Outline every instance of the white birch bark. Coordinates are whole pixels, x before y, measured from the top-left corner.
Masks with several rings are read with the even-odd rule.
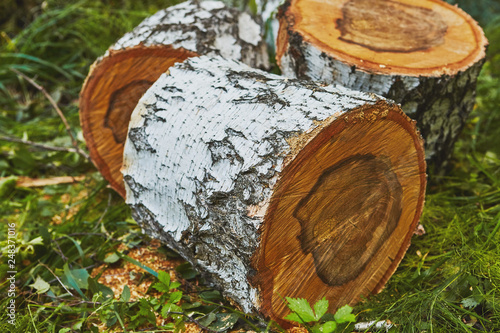
[[[228,8],[220,1],[189,1],[159,11],[142,22],[132,31],[126,34],[110,47],[111,50],[118,50],[136,46],[142,44],[146,46],[161,45],[170,45],[176,48],[182,48],[202,55],[221,56],[242,61],[252,67],[265,69],[269,67],[269,63],[266,44],[262,38],[263,34],[260,22],[258,22],[248,14],[232,8]],[[109,54],[109,50],[105,55]]]
[[[259,291],[249,283],[248,278],[255,273],[251,265],[251,258],[259,244],[258,230],[262,223],[268,202],[284,167],[298,152],[293,143],[330,122],[357,107],[377,103],[379,96],[352,91],[341,87],[325,86],[309,82],[287,79],[251,68],[239,62],[202,56],[175,65],[148,90],[139,102],[132,115],[124,153],[123,173],[127,190],[127,202],[132,209],[133,215],[145,232],[169,244],[209,278],[211,282],[240,305],[245,312],[259,312]]]

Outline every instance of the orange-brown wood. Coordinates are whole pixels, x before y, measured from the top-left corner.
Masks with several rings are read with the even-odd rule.
[[[452,75],[467,68],[484,57],[484,47],[487,43],[482,30],[472,18],[457,7],[448,4],[440,0],[387,0],[383,1],[365,0],[290,0],[284,8],[280,21],[281,25],[277,46],[277,59],[279,64],[286,49],[285,38],[281,34],[297,33],[305,40],[332,57],[345,63],[373,73],[424,76],[439,76],[445,74]]]
[[[111,187],[117,191],[123,198],[126,194],[122,176],[120,170],[122,164],[123,147],[126,139],[129,120],[132,112],[143,93],[174,63],[183,61],[189,57],[198,56],[193,52],[162,45],[145,47],[141,45],[135,47],[111,52],[102,59],[97,61],[91,68],[80,95],[80,119],[83,132],[92,160],[105,179],[109,181]]]
[[[345,304],[353,304],[362,297],[380,291],[397,267],[408,247],[414,230],[418,223],[423,207],[426,182],[423,142],[413,122],[395,106],[382,101],[373,106],[360,108],[333,121],[308,143],[285,168],[273,195],[263,223],[260,249],[254,259],[255,267],[258,272],[254,282],[261,290],[261,309],[266,315],[287,325],[281,320],[288,312],[282,296],[307,298],[312,302],[325,297],[329,300],[331,312]]]

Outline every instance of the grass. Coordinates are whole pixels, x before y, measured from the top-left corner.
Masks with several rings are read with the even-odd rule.
[[[61,0],[28,1],[26,10],[6,18],[0,15],[0,137],[20,138],[51,146],[65,147],[68,151],[50,151],[4,140],[0,146],[0,177],[15,176],[42,177],[85,174],[87,179],[83,183],[54,185],[41,188],[14,187],[10,181],[0,184],[0,246],[4,249],[0,266],[1,295],[0,332],[81,332],[96,331],[95,325],[105,323],[122,331],[136,331],[142,328],[161,331],[151,320],[151,312],[160,309],[153,297],[128,303],[126,293],[116,300],[109,297],[111,291],[93,278],[83,282],[91,269],[109,261],[120,244],[130,249],[149,242],[131,217],[129,209],[85,159],[70,150],[71,142],[60,119],[42,94],[11,70],[19,70],[44,86],[64,112],[83,150],[84,146],[78,120],[78,93],[90,65],[111,44],[147,16],[172,3],[158,0],[136,2],[127,0],[115,1],[80,0],[69,4]],[[389,319],[398,325],[393,330],[404,332],[500,332],[500,177],[500,115],[497,111],[500,101],[500,14],[496,9],[485,11],[474,1],[461,1],[460,5],[471,12],[485,28],[490,44],[487,61],[478,82],[477,104],[455,148],[450,172],[433,182],[428,188],[422,221],[427,233],[414,239],[403,261],[383,292],[358,305],[354,310],[360,321]],[[185,307],[180,311],[195,313],[201,324],[213,329],[223,316],[236,315],[230,318],[236,327],[264,330],[267,323],[251,328],[256,323],[221,301],[217,293],[210,291],[192,293],[182,289]],[[18,293],[16,331],[7,322],[7,271],[6,238],[9,223],[15,223],[19,251],[16,255]],[[179,325],[189,319],[168,315],[172,324]],[[187,281],[198,281],[188,267],[183,273]],[[141,326],[134,326],[134,315],[143,313]],[[45,290],[41,280],[50,283],[50,290]],[[144,279],[157,280],[146,273]],[[117,263],[128,259],[122,254]],[[163,295],[172,296],[168,287]],[[268,329],[279,330],[271,325]]]

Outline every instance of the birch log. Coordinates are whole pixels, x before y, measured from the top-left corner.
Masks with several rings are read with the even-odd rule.
[[[380,290],[395,270],[408,247],[422,210],[426,180],[423,143],[414,123],[397,106],[374,95],[321,85],[307,81],[290,80],[250,68],[238,62],[200,56],[175,65],[146,92],[133,112],[125,146],[123,171],[127,192],[127,199],[134,216],[145,232],[173,247],[246,312],[260,313],[281,322],[287,311],[281,297],[301,297],[314,301],[326,296],[330,301],[331,310]]]
[[[277,61],[285,76],[293,78],[297,77],[338,84],[357,90],[373,92],[394,100],[402,105],[403,110],[416,121],[425,141],[426,158],[436,167],[442,166],[450,156],[454,144],[474,104],[476,80],[484,60],[487,41],[482,30],[474,20],[459,8],[438,0],[419,0],[415,1],[399,0],[378,1],[368,0],[287,0],[280,12],[280,28],[277,45]]]
[[[145,20],[131,32],[126,34],[92,65],[90,72],[83,86],[80,98],[80,118],[84,136],[92,159],[97,168],[117,192],[124,196],[125,192],[121,172],[123,145],[126,138],[130,115],[141,96],[160,75],[176,62],[182,62],[187,58],[203,54],[212,55],[220,55],[228,58],[240,60],[253,67],[268,68],[268,56],[265,43],[262,39],[261,26],[248,15],[226,7],[219,1],[206,1],[201,3],[187,2],[158,12]]]

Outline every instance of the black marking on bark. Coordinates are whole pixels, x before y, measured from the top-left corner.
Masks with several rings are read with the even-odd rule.
[[[173,101],[180,102],[184,102],[185,100],[186,99],[182,96],[172,96],[169,98]]]
[[[151,145],[147,142],[147,135],[145,132],[145,127],[140,127],[136,128],[133,128],[129,130],[129,138],[138,152],[143,151],[148,151],[155,155],[156,151],[153,147],[149,146]]]
[[[306,48],[303,44],[303,37],[299,33],[295,32],[289,32],[289,43],[288,52],[293,60],[294,71],[299,79],[306,79],[309,77],[306,75],[307,69],[307,62],[306,64],[305,56],[302,51]]]
[[[214,87],[214,89],[218,89],[222,90],[227,93],[227,88],[226,88],[222,86],[216,86],[218,87]]]
[[[245,135],[240,131],[237,131],[231,128],[227,128],[226,127],[225,132],[228,136],[235,136],[239,137],[244,138],[246,139]]]
[[[212,166],[222,160],[229,160],[233,165],[237,163],[242,164],[244,161],[242,157],[238,154],[234,146],[230,141],[229,135],[222,140],[218,141],[214,140],[207,143],[208,148],[211,154],[212,162]]]
[[[183,91],[183,90],[177,87],[173,86],[170,86],[168,85],[161,88],[161,89],[166,92],[171,93],[177,93],[175,92],[182,93]]]
[[[301,80],[297,80],[293,81],[294,80],[289,80],[289,83],[293,84],[293,85],[298,87],[305,88],[312,91],[311,92],[312,94],[317,92],[331,94],[331,92],[325,91],[324,86],[319,83],[315,82]]]
[[[279,104],[284,107],[289,107],[290,103],[286,100],[281,99],[278,95],[271,90],[267,89],[259,89],[259,93],[257,95],[250,98],[240,98],[232,100],[233,104],[238,104],[257,103],[264,104],[269,106],[273,106]]]
[[[263,195],[262,183],[259,176],[257,172],[252,170],[249,170],[240,176],[235,185],[234,192],[239,194],[240,200],[246,205],[255,205],[261,202],[265,199]]]
[[[124,180],[132,191],[134,193],[138,194],[142,193],[148,189],[136,182],[135,181],[130,175],[125,175],[124,178]]]
[[[264,83],[273,80],[267,76],[264,75],[254,71],[248,71],[244,72],[238,71],[228,70],[226,74],[226,76],[231,83],[235,80],[245,79],[250,81],[253,82],[255,81]]]

